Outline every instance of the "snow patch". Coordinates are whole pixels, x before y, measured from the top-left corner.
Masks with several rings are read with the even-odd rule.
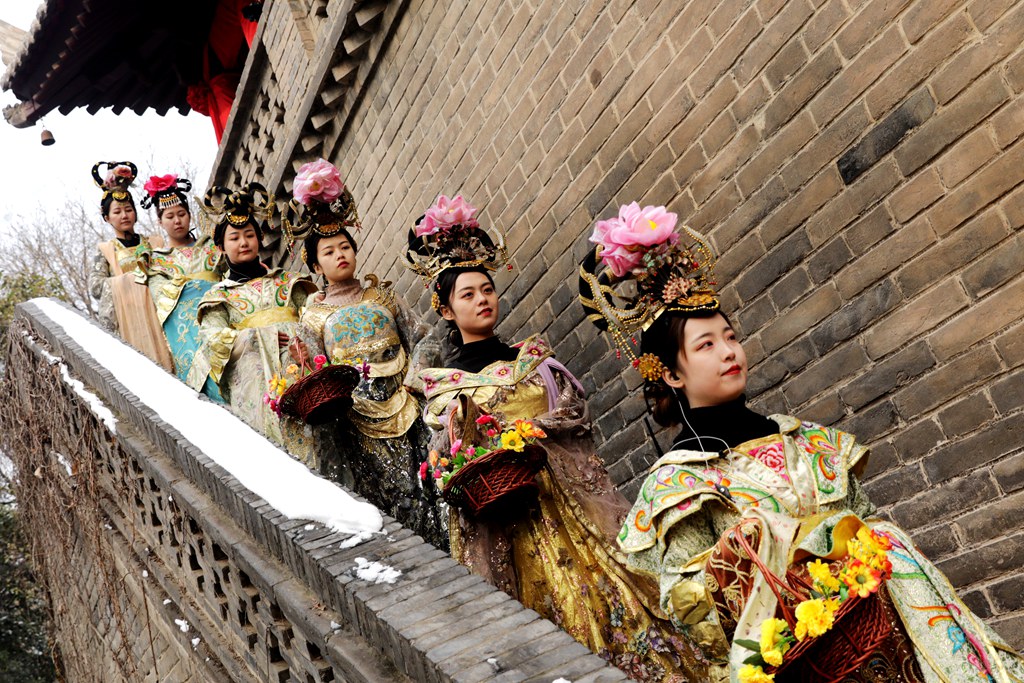
[[[571,683],[573,682],[569,680],[561,677],[552,681],[552,683]]]
[[[148,578],[149,576],[149,574],[147,570],[143,570],[142,573],[142,577],[144,578]]]
[[[348,534],[378,531],[384,526],[381,514],[374,506],[356,500],[336,485],[315,475],[303,464],[295,460],[220,406],[203,399],[194,391],[132,348],[53,300],[38,298],[30,301],[81,346],[83,350],[111,372],[115,379],[208,457],[229,472],[251,491],[262,498],[288,518],[319,522],[338,532]]]
[[[357,577],[363,580],[377,584],[382,583],[386,583],[393,584],[402,572],[387,565],[375,561],[371,562],[361,557],[355,559],[356,565],[356,569],[355,573]]]
[[[188,622],[183,619],[175,619],[174,622],[179,628],[183,633],[187,633],[190,627]]]
[[[201,638],[197,637],[192,639],[191,640],[191,644],[194,650],[197,649],[198,646],[201,641]]]
[[[61,361],[61,358],[52,354],[42,347],[38,345],[27,330],[22,330],[21,333],[26,339],[27,344],[38,351],[47,361],[51,366]]]
[[[54,355],[38,344],[26,330],[21,330],[22,334],[25,338],[27,344],[39,352],[50,365],[58,364],[62,378],[76,393],[86,401],[90,408],[107,426],[111,432],[115,432],[116,419],[110,411],[95,394],[86,390],[84,384],[80,381],[71,377],[67,367],[60,357]]]
[[[63,362],[59,362],[60,373],[64,382],[74,390],[86,403],[93,414],[103,422],[111,433],[116,433],[115,425],[117,421],[112,412],[99,398],[97,395],[86,389],[84,385],[81,381],[70,376],[67,365]]]
[[[372,538],[373,534],[372,532],[360,532],[346,539],[339,544],[339,548],[344,549],[352,548]]]
[[[74,476],[73,466],[64,455],[56,451],[52,451],[55,457],[59,464],[63,466],[69,476]]]
[[[162,604],[165,605],[167,605],[171,603],[173,601],[170,599],[165,599]]]

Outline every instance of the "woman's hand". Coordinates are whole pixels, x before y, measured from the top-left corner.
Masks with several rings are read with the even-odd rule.
[[[283,348],[287,347],[291,357],[298,365],[310,365],[310,359],[308,347],[304,341],[298,337],[289,337],[289,335],[283,332],[279,332],[278,337],[279,347]]]

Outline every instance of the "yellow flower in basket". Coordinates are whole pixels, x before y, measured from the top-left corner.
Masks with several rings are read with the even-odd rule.
[[[501,433],[501,445],[504,449],[518,452],[522,452],[526,445],[522,434],[517,429],[511,429]]]
[[[774,675],[765,673],[761,666],[746,664],[740,670],[738,675],[740,683],[774,683]]]
[[[806,637],[818,637],[827,632],[833,625],[835,611],[838,607],[838,601],[834,600],[812,599],[800,603],[795,610],[797,620],[794,636],[801,641]]]
[[[791,646],[784,633],[788,628],[787,622],[781,619],[768,618],[761,623],[761,632],[760,647],[762,656],[766,663],[776,667],[781,665],[785,654]]]
[[[815,583],[823,589],[827,593],[838,593],[841,583],[832,573],[829,564],[817,559],[812,562],[805,564],[808,572]]]

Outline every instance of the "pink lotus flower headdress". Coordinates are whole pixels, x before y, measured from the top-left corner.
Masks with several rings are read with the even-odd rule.
[[[337,199],[342,193],[345,188],[337,168],[332,164],[321,158],[315,161],[307,163],[301,166],[295,178],[293,188],[293,196],[295,201],[308,206],[313,201],[329,204]]]
[[[508,258],[503,237],[498,233],[495,239],[482,227],[476,218],[477,208],[468,203],[460,194],[451,199],[445,195],[440,195],[432,206],[428,208],[409,233],[409,246],[405,259],[405,266],[419,275],[428,287],[444,270],[454,267],[483,267],[489,270],[496,270],[508,262]]]
[[[293,186],[293,198],[289,203],[289,210],[283,221],[291,245],[299,237],[312,233],[328,238],[343,229],[361,230],[361,224],[353,196],[341,179],[339,169],[322,158],[299,167]]]
[[[719,301],[714,286],[714,255],[706,239],[684,225],[680,234],[676,229],[677,216],[660,206],[641,207],[634,202],[619,208],[618,216],[596,222],[590,241],[597,244],[581,265],[579,284],[581,302],[591,322],[611,334],[620,354],[625,351],[645,376],[659,374],[655,369],[642,367],[631,346],[636,344],[634,333],[646,329],[665,312],[708,313],[719,309]],[[628,281],[635,282],[636,294],[628,297],[617,294],[613,288]]]
[[[185,193],[191,190],[192,184],[188,179],[179,179],[175,173],[161,176],[151,176],[146,182],[143,187],[147,194],[141,202],[143,208],[148,208],[156,204],[158,214],[170,207],[180,205],[187,205],[187,198]]]
[[[101,162],[94,164],[92,171],[92,176],[97,187],[103,190],[103,199],[111,195],[118,201],[126,201],[130,197],[128,189],[133,183],[137,175],[137,168],[135,164],[129,161],[113,162]],[[101,171],[105,167],[107,171],[106,175],[101,175]]]

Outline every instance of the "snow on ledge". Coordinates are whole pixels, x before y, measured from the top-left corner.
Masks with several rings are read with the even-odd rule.
[[[93,324],[77,313],[50,299],[37,298],[30,301],[118,380],[121,384],[208,457],[235,477],[247,488],[289,518],[317,521],[340,533],[351,534],[381,531],[383,524],[381,514],[372,504],[357,501],[333,483],[315,475],[303,464],[295,460],[222,407],[200,398],[197,393],[129,346]]]

